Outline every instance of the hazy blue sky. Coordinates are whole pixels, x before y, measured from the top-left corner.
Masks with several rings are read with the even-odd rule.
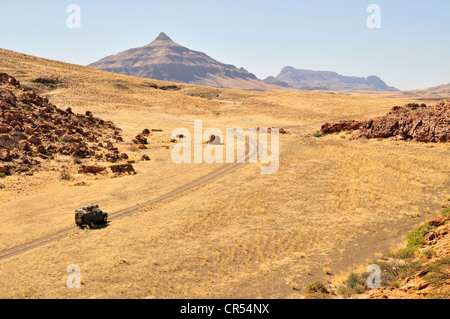
[[[260,78],[278,75],[282,68],[288,65],[303,69],[335,71],[342,74],[360,76],[378,75],[389,85],[405,90],[428,87],[450,83],[450,0],[444,0],[338,0],[281,0],[275,1],[253,0],[168,0],[86,1],[82,0],[66,1],[10,1],[0,0],[0,47],[15,51],[61,61],[85,65],[127,49],[144,45],[154,40],[160,32],[166,32],[175,42],[197,51],[201,51],[222,62],[245,68]],[[81,8],[81,29],[69,29],[65,23],[69,15],[66,11],[68,4],[77,3]],[[368,29],[366,22],[370,14],[365,11],[369,4],[378,4],[381,8],[381,29]]]

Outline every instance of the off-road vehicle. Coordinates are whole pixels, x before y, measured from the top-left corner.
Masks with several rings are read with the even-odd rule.
[[[107,224],[108,220],[108,214],[100,210],[98,205],[91,204],[75,211],[75,222],[78,227],[83,228],[87,226],[90,228],[98,228],[99,226]]]

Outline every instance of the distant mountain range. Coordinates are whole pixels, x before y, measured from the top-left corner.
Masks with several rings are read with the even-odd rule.
[[[353,77],[340,75],[334,72],[300,70],[292,67],[285,67],[277,77],[268,77],[264,81],[259,79],[253,74],[242,68],[238,68],[233,65],[218,62],[204,53],[191,50],[174,42],[165,33],[161,33],[154,41],[145,46],[128,50],[102,59],[88,66],[106,71],[122,74],[167,81],[215,87],[266,91],[267,90],[284,90],[289,89],[312,90],[343,91],[398,91],[397,89],[389,86],[376,76],[362,77]]]
[[[389,92],[399,91],[398,89],[389,86],[377,76],[370,76],[366,78],[362,77],[346,76],[341,75],[335,72],[325,71],[316,71],[297,69],[289,66],[284,68],[279,75],[275,78],[278,82],[286,84],[294,88],[304,90],[318,90],[341,91],[391,91]]]

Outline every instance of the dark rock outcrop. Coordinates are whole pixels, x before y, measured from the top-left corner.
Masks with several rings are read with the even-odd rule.
[[[399,106],[395,106],[386,116],[362,122],[352,121],[339,122],[334,124],[326,123],[322,126],[321,132],[327,134],[349,130],[359,130],[358,138],[392,138],[396,140],[410,140],[420,142],[439,142],[444,143],[450,141],[450,100],[444,100],[434,106],[428,106],[424,104],[409,104],[403,107]]]

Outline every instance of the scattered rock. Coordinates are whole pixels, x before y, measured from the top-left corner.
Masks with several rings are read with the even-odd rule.
[[[40,145],[41,143],[40,139],[38,138],[34,135],[30,136],[27,140],[27,142],[28,142],[35,145]]]
[[[141,134],[139,134],[131,141],[135,144],[140,145],[144,145],[148,144],[147,138]]]
[[[149,87],[151,88],[158,89],[158,85],[154,83],[144,83],[143,86]]]
[[[21,141],[19,145],[19,149],[22,151],[29,151],[30,149],[30,143],[26,141]]]
[[[420,284],[419,285],[417,288],[418,291],[422,290],[428,287],[429,285],[430,284],[425,282]]]
[[[0,148],[0,160],[3,161],[9,161],[11,155],[9,150],[5,148]]]
[[[11,131],[11,129],[8,125],[0,124],[0,133],[5,133],[9,131]]]
[[[176,85],[168,85],[164,86],[160,86],[159,89],[169,91],[177,91],[182,89],[182,88]]]
[[[121,174],[130,173],[134,174],[136,173],[132,165],[130,164],[122,164],[120,165],[114,165],[110,167],[112,172],[117,174]]]
[[[120,153],[119,159],[121,160],[125,160],[129,159],[129,157],[126,153],[122,153],[121,155]]]
[[[78,183],[77,183],[72,186],[78,187],[87,186],[87,184],[83,181]]]
[[[90,173],[95,175],[106,170],[106,167],[102,166],[85,166],[83,164],[81,171],[80,169],[79,173],[87,174]]]
[[[39,145],[36,150],[38,153],[42,154],[46,154],[47,152],[47,151],[44,146],[40,145]]]
[[[206,143],[210,144],[215,145],[220,145],[221,143],[220,137],[215,135],[211,135],[209,141]]]

